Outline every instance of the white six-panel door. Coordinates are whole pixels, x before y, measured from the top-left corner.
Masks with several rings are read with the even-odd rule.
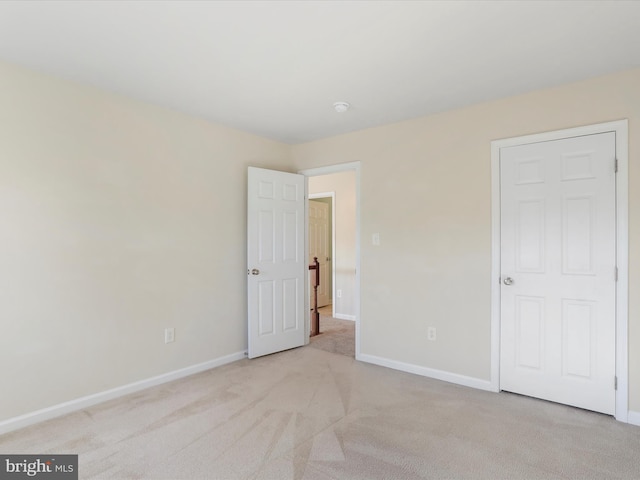
[[[249,167],[248,172],[248,270],[248,357],[252,358],[304,345],[305,332],[304,297],[305,279],[308,269],[305,256],[304,216],[305,212],[304,198],[305,192],[303,175]]]
[[[501,238],[500,389],[610,414],[615,413],[615,314],[616,282],[615,133],[611,132],[504,148],[500,149],[501,213]]]
[[[327,306],[331,301],[332,294],[329,289],[331,272],[330,251],[329,204],[322,202],[309,200],[309,264],[313,263],[315,257],[318,259],[320,267],[320,283],[317,290],[318,294],[318,307]]]

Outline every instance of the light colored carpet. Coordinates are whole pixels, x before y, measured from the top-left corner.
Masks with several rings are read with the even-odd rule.
[[[615,422],[611,417],[515,395],[488,393],[358,362],[351,358],[307,347],[252,360],[244,360],[103,404],[0,437],[1,453],[79,453],[80,479],[400,479],[592,479],[640,477],[640,428]]]

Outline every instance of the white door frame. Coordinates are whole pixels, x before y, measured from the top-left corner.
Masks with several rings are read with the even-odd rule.
[[[335,192],[321,192],[323,193],[309,194],[307,195],[308,199],[328,198],[332,198],[331,207],[331,247],[332,245],[331,254],[331,271],[332,275],[331,290],[332,312],[332,317],[335,317],[335,267],[335,262],[336,254],[335,247],[336,243],[335,220]]]
[[[360,360],[360,306],[361,284],[361,250],[360,246],[361,242],[360,219],[361,205],[360,200],[361,176],[360,172],[361,168],[360,161],[301,170],[298,173],[308,177],[325,175],[350,171],[355,171],[356,217],[356,244],[355,248],[356,256],[356,267],[354,300],[355,314],[355,356],[356,360]],[[306,259],[309,255],[308,224],[308,180],[307,178],[305,195],[306,199],[305,212],[305,230],[306,234],[305,251]],[[310,311],[309,298],[307,294],[305,298],[305,311]],[[306,322],[306,340],[308,343],[310,322]],[[308,276],[305,276],[306,286],[306,291],[309,291],[309,283]]]
[[[500,277],[501,273],[500,252],[500,148],[556,140],[573,137],[609,132],[616,132],[616,153],[618,164],[618,171],[616,177],[616,260],[618,271],[618,281],[616,287],[616,371],[617,382],[615,419],[622,422],[628,422],[628,273],[629,266],[628,251],[628,120],[616,121],[561,130],[492,141],[491,146],[492,203],[492,255],[491,284],[491,386],[494,391],[500,391],[500,290]]]

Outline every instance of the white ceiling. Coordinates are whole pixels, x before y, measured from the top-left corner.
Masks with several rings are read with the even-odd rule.
[[[45,1],[0,1],[0,58],[5,60],[199,116],[243,130],[290,143],[298,143],[424,115],[634,67],[640,66],[640,1],[164,1]],[[336,114],[331,105],[337,101],[349,101],[354,108],[344,114]]]

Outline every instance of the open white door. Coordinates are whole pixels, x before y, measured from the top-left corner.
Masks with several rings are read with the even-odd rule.
[[[297,347],[304,345],[305,327],[304,303],[305,275],[308,269],[305,256],[304,219],[304,176],[259,168],[249,167],[248,176],[248,357],[253,358]]]

